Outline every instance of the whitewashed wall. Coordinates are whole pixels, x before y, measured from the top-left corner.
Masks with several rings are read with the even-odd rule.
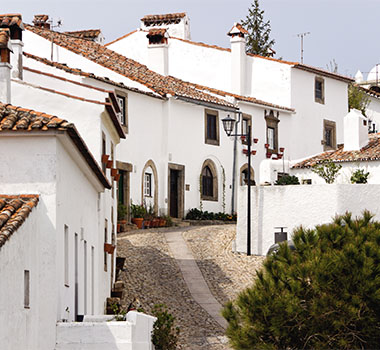
[[[299,185],[277,186],[261,186],[252,188],[252,198],[251,217],[252,223],[251,240],[252,254],[265,255],[271,245],[275,243],[274,233],[280,231],[274,227],[286,227],[286,231],[290,240],[293,230],[301,225],[306,228],[311,228],[318,224],[329,223],[336,214],[344,214],[347,210],[355,216],[359,215],[366,209],[375,214],[376,219],[380,220],[380,209],[378,205],[378,199],[380,195],[380,186],[364,184],[350,185],[339,184],[341,185]],[[238,195],[238,218],[236,242],[236,249],[240,252],[246,252],[247,232],[246,226],[247,220],[247,187],[240,187]]]
[[[0,146],[3,151],[1,156],[0,175],[1,192],[5,194],[40,194],[40,201],[20,229],[16,231],[0,250],[0,280],[7,283],[0,283],[0,342],[5,349],[53,349],[55,342],[55,322],[66,317],[64,310],[67,305],[71,311],[69,318],[74,316],[74,299],[73,295],[74,267],[73,243],[74,232],[81,233],[82,228],[89,247],[94,246],[96,255],[103,251],[102,237],[98,235],[97,208],[98,189],[93,186],[94,178],[89,179],[88,167],[65,134],[59,136],[62,142],[55,135],[45,131],[40,136],[24,135],[20,133],[3,133],[0,139]],[[69,255],[70,262],[69,273],[69,287],[64,287],[63,240],[64,223],[69,227],[70,240]],[[105,298],[101,283],[100,266],[103,267],[103,261],[96,256],[96,272],[94,290],[97,299],[94,312],[100,314],[103,310],[103,304],[100,298]],[[84,276],[83,241],[79,243],[79,311],[84,310]],[[30,309],[24,309],[23,300],[23,270],[30,270]],[[87,303],[91,303],[91,287],[88,283],[87,294]],[[91,263],[88,259],[87,264],[89,280]]]
[[[361,169],[370,174],[368,178],[368,184],[380,184],[380,161],[369,161],[367,162],[343,162],[339,163],[342,167],[338,174],[337,178],[335,183],[340,184],[347,184],[351,183],[350,179],[352,175],[356,170]],[[304,179],[311,179],[313,184],[325,184],[324,179],[312,172],[310,168],[304,168],[300,169],[294,168],[290,170],[291,175],[295,175],[299,178],[300,182]]]

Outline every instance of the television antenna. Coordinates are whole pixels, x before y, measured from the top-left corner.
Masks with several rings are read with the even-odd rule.
[[[311,34],[311,32],[306,32],[302,33],[298,33],[297,36],[298,37],[301,39],[301,63],[303,63],[304,54],[303,41],[305,36]]]
[[[50,19],[48,22],[50,23],[51,37],[51,61],[53,61],[53,56],[54,38],[54,34],[53,29],[56,28],[60,28],[63,24],[62,20],[60,19],[58,19],[56,24],[52,24],[54,23],[53,19]]]

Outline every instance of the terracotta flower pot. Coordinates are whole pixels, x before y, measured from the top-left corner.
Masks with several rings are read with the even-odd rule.
[[[142,229],[144,219],[142,218],[133,218],[131,219],[132,223],[133,223],[140,229]]]
[[[117,226],[117,232],[120,233],[121,231],[121,224],[118,223]]]
[[[285,149],[284,147],[280,147],[280,152],[283,153]]]
[[[113,254],[113,253],[115,249],[115,245],[110,244],[108,243],[104,243],[104,251],[109,254]]]
[[[158,227],[159,225],[160,220],[156,218],[151,221],[152,227]]]
[[[111,176],[113,177],[117,175],[118,174],[118,170],[114,168],[111,168]]]
[[[103,154],[102,157],[102,163],[106,163],[108,161],[109,157],[109,155],[105,154]]]
[[[160,219],[159,221],[159,225],[160,227],[164,227],[166,224],[166,220],[164,219]]]
[[[112,160],[108,160],[106,163],[106,168],[107,168],[111,169],[113,165],[113,161]]]
[[[258,143],[259,139],[258,138],[254,138],[253,141],[254,143]]]
[[[269,148],[269,144],[266,143],[265,146],[265,148],[269,149],[267,148]]]
[[[257,150],[256,152],[256,150],[252,150],[251,153],[252,155],[256,155]]]
[[[114,181],[117,181],[115,182],[119,181],[120,177],[120,174],[116,174],[114,177]]]

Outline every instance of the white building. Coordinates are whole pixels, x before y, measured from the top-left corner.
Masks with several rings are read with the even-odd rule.
[[[285,157],[293,159],[320,151],[324,148],[333,147],[343,138],[338,131],[342,118],[347,112],[347,84],[350,80],[344,77],[300,64],[246,55],[244,51],[244,33],[238,24],[228,33],[231,37],[231,50],[190,42],[189,19],[183,13],[169,15],[145,16],[142,22],[142,28],[105,47],[88,40],[80,40],[72,35],[50,32],[45,25],[27,26],[24,35],[24,51],[48,60],[53,56],[54,61],[67,64],[74,75],[76,67],[85,72],[108,78],[108,82],[94,79],[90,76],[77,78],[89,84],[113,90],[123,104],[124,116],[122,120],[127,137],[117,148],[118,167],[122,174],[118,199],[129,207],[130,202],[152,204],[159,214],[167,213],[175,217],[183,217],[188,209],[198,207],[211,211],[230,211],[235,207],[237,186],[243,183],[247,170],[246,157],[242,153],[244,146],[238,142],[234,152],[234,141],[226,137],[220,121],[228,114],[243,113],[244,121],[238,131],[244,130],[249,120],[253,119],[253,137],[259,141],[253,146],[256,154],[252,161],[253,178],[258,183],[258,172],[260,161],[269,157],[283,157],[281,150],[285,149]],[[324,132],[328,129],[333,136],[330,140],[331,144],[322,146],[324,142]],[[113,49],[136,60],[127,59],[108,48]],[[305,136],[306,129],[312,130],[313,137]],[[52,88],[50,81],[45,87]],[[51,45],[52,37],[54,42],[52,52]]]
[[[109,295],[108,279],[104,277],[104,241],[98,230],[99,195],[111,186],[72,123],[54,116],[11,105],[0,104],[0,141],[2,156],[0,181],[2,191],[0,221],[0,296],[0,342],[5,349],[53,349],[55,344],[55,332],[56,322],[63,319],[73,321],[77,315],[92,314],[103,314],[105,298]]]

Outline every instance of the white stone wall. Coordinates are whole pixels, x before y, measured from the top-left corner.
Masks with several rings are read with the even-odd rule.
[[[286,227],[285,231],[289,234],[287,239],[291,239],[293,230],[301,225],[306,228],[311,228],[319,224],[329,223],[336,214],[344,214],[347,210],[355,216],[359,215],[366,209],[372,212],[378,221],[380,217],[380,209],[378,205],[378,199],[380,195],[380,185],[358,184],[354,185],[340,184],[338,185],[299,185],[277,186],[261,186],[252,188],[252,197],[251,218],[252,222],[251,241],[252,254],[265,255],[271,245],[275,243],[274,233],[280,231],[274,227]],[[247,232],[247,187],[240,187],[238,195],[238,218],[236,242],[236,249],[240,252],[246,252]]]
[[[0,250],[0,312],[0,342],[5,349],[53,349],[55,342],[55,324],[58,319],[74,317],[74,289],[75,285],[74,252],[74,235],[78,232],[78,296],[79,305],[78,313],[84,312],[84,256],[83,252],[84,240],[87,240],[87,313],[103,313],[103,301],[108,295],[104,291],[106,281],[101,274],[103,266],[103,238],[98,233],[98,192],[101,187],[80,154],[66,135],[55,136],[54,132],[42,131],[40,135],[25,133],[2,133],[0,144],[2,150],[0,172],[1,194],[40,194],[40,201],[22,226],[11,237]],[[63,240],[64,224],[69,227],[69,282],[68,287],[64,285]],[[30,270],[30,309],[24,309],[23,298],[23,270]],[[91,246],[95,249],[94,286],[91,282]],[[94,309],[92,310],[92,290],[94,290]],[[68,316],[64,311],[67,306],[71,312]]]

